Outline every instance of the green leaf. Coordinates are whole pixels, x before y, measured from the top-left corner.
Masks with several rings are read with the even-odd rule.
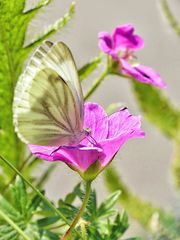
[[[104,217],[111,216],[114,212],[114,210],[112,208],[115,204],[119,198],[121,193],[121,191],[117,191],[113,193],[109,196],[108,197],[108,198],[103,201],[98,209],[97,213],[98,217]]]
[[[45,31],[41,33],[34,39],[25,47],[26,51],[28,48],[28,51],[37,46],[43,41],[48,38],[55,33],[66,26],[72,18],[74,15],[75,11],[76,1],[72,1],[72,2],[68,11],[63,17],[59,19],[54,23],[53,24],[48,26]]]
[[[129,227],[127,214],[125,213],[119,214],[119,213],[112,219],[107,219],[107,221],[101,222],[95,222],[90,225],[87,229],[88,233],[88,239],[95,240],[93,239],[106,240],[117,240],[125,233],[128,228]]]
[[[55,33],[60,29],[66,25],[72,17],[74,13],[75,9],[75,2],[73,1],[68,12],[65,15],[50,26],[38,37],[34,41],[30,39],[31,45],[24,47],[24,42],[26,35],[26,31],[29,23],[38,12],[41,8],[49,4],[52,0],[44,0],[40,1],[35,8],[28,11],[24,13],[24,9],[26,1],[24,0],[0,0],[0,54],[1,58],[0,71],[0,109],[4,111],[0,111],[0,140],[1,144],[0,148],[0,152],[3,156],[7,157],[16,168],[20,168],[24,159],[24,151],[25,146],[18,140],[16,135],[14,129],[12,118],[12,106],[14,87],[20,74],[21,74],[23,67],[25,61],[30,54],[34,47],[40,45],[43,40]],[[12,171],[8,168],[1,162],[1,167],[3,167],[3,174],[0,175],[0,179],[2,179],[3,183],[7,183],[12,175]]]
[[[42,201],[42,199],[39,195],[35,195],[31,202],[30,201],[27,207],[28,211],[31,213],[33,213],[36,209],[37,211],[37,208],[41,205]],[[41,193],[44,194],[44,192]]]
[[[1,194],[0,196],[0,209],[12,219],[16,220],[21,218],[19,212],[5,199]]]
[[[101,61],[101,58],[99,57],[94,58],[91,62],[90,62],[86,64],[78,70],[79,77],[81,81],[82,81],[92,73],[98,66]]]
[[[167,97],[163,96],[162,91],[153,87],[149,85],[140,83],[136,81],[132,80],[132,83],[135,95],[138,101],[140,107],[145,117],[154,125],[160,129],[163,133],[169,137],[174,138],[176,137],[177,131],[180,121],[180,112],[172,105],[170,101]]]
[[[15,184],[12,188],[14,194],[13,195],[15,203],[16,209],[18,209],[19,212],[24,216],[26,216],[28,203],[28,197],[26,191],[25,185],[21,178],[18,175],[16,178]]]
[[[18,225],[7,216],[9,215],[6,215],[0,208],[0,216],[15,230],[16,230],[19,235],[22,236],[23,239],[26,240],[30,240],[30,239]],[[8,238],[5,236],[4,240],[5,238],[7,239],[9,238],[9,234],[8,233]]]
[[[109,196],[101,203],[99,207],[98,208],[96,192],[93,189],[91,192],[89,201],[85,211],[81,220],[84,224],[88,223],[84,229],[88,230],[87,231],[87,236],[88,240],[92,240],[96,239],[101,240],[118,240],[120,236],[122,236],[129,226],[127,214],[124,212],[121,214],[117,214],[117,210],[113,208],[115,204],[116,203],[120,196],[120,191],[115,192]],[[82,185],[78,185],[73,191],[73,193],[77,194],[77,195],[81,200],[84,193],[81,186]]]
[[[10,230],[8,231],[1,231],[1,228],[0,231],[0,240],[18,240],[18,235],[17,231],[14,230],[11,226],[7,225],[2,225],[2,228],[6,229],[7,228]]]
[[[55,215],[55,213],[51,210],[47,209],[47,205],[43,203],[43,202],[39,195],[32,196],[32,194],[28,194],[28,202],[26,197],[27,193],[25,185],[22,179],[18,176],[15,183],[8,192],[12,195],[10,198],[11,202],[4,197],[0,197],[0,238],[10,240],[14,239],[15,240],[24,239],[29,240],[52,239],[56,239],[59,235],[46,229],[46,227],[53,228],[59,223],[63,226],[67,226],[62,220],[59,216]],[[72,214],[72,206],[70,211],[66,215],[71,216]],[[43,212],[45,208],[48,213],[48,217],[46,217],[46,212]],[[17,201],[17,197],[19,197],[19,204]],[[58,231],[60,228],[58,226]],[[22,238],[18,237],[21,236]]]
[[[128,228],[129,226],[128,221],[128,217],[126,213],[121,214],[123,215],[117,214],[117,215],[111,227],[111,230],[110,239],[117,239],[123,235]]]
[[[67,204],[72,204],[76,198],[77,197],[79,197],[81,200],[83,197],[83,191],[81,189],[81,183],[80,183],[76,185],[71,193],[67,194],[67,196],[65,198],[64,202]]]
[[[31,11],[31,13],[34,12],[32,13],[36,12],[43,7],[48,5],[54,0],[40,0],[36,7],[34,8],[32,8],[24,13],[29,14]],[[24,8],[23,6],[22,11]]]
[[[51,217],[53,216],[49,217],[43,218],[39,220],[38,221],[38,225],[40,228],[45,227],[49,225],[53,224],[59,220],[59,218],[60,217],[56,216]]]
[[[0,159],[15,172],[22,178],[24,182],[28,184],[28,186],[30,186],[32,190],[34,190],[37,195],[43,200],[46,205],[48,205],[48,207],[52,209],[67,225],[70,225],[69,222],[63,214],[64,213],[62,213],[53,205],[54,204],[50,202],[38,189],[31,184],[29,180],[24,177],[20,172],[20,171],[17,170],[7,159],[0,155]]]
[[[47,231],[44,231],[40,239],[41,240],[59,240],[59,236],[56,234],[46,230]]]

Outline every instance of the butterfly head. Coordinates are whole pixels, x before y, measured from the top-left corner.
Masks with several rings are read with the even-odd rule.
[[[84,132],[85,136],[89,143],[88,142],[88,146],[96,146],[97,144],[96,140],[91,136],[91,129],[90,128],[86,128],[85,130],[84,128]]]

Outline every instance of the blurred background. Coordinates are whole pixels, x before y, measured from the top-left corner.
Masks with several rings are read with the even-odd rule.
[[[145,42],[145,47],[137,53],[138,60],[145,65],[151,66],[158,71],[167,84],[167,89],[163,90],[165,95],[169,96],[176,106],[180,101],[180,49],[179,38],[170,27],[160,8],[158,0],[99,0],[78,0],[75,17],[66,28],[51,38],[54,41],[63,41],[67,43],[73,52],[76,62],[79,67],[86,63],[96,56],[99,53],[97,36],[99,31],[107,31],[111,33],[116,26],[126,23],[133,23],[137,33],[143,37]],[[166,138],[152,125],[142,118],[143,128],[146,134],[145,139],[137,139],[129,141],[122,149],[113,162],[125,182],[134,193],[138,195],[143,199],[148,200],[155,204],[177,212],[180,207],[178,204],[179,201],[173,189],[172,177],[170,172],[171,160],[173,153],[172,142]],[[90,100],[97,102],[106,108],[110,103],[121,102],[123,106],[127,106],[134,115],[141,114],[131,90],[131,86],[127,79],[121,79],[113,76],[106,78]],[[59,165],[51,176],[45,187],[47,196],[52,200],[56,200],[68,193],[80,179],[78,175],[63,164],[59,163]],[[27,36],[27,40],[38,34],[38,30],[44,28],[50,23],[62,16],[65,11],[71,2],[71,0],[55,0],[51,4],[34,19],[30,25]],[[108,195],[107,191],[103,183],[102,176],[99,176],[94,182],[93,187],[98,190],[98,197],[99,201]],[[170,0],[169,4],[175,15],[180,20],[180,0]],[[129,230],[128,235],[143,235],[143,230],[134,222]],[[87,80],[83,86],[84,93],[98,74],[97,70],[92,77]],[[41,174],[42,169],[49,166],[49,163],[43,162],[41,168],[37,169],[35,174]],[[32,0],[28,2],[27,8],[35,6],[38,1]]]

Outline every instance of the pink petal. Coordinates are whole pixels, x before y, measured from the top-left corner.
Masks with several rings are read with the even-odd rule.
[[[140,116],[132,116],[128,110],[127,108],[124,108],[116,112],[109,116],[108,120],[109,122],[109,128],[108,139],[117,137],[117,136],[129,133],[131,133],[137,130],[139,131],[141,127],[141,120]]]
[[[69,146],[62,146],[62,147],[58,149],[58,147],[41,146],[35,145],[29,145],[29,147],[33,154],[34,154],[38,157],[48,161],[61,161],[66,163],[67,164],[80,171],[84,171],[96,161],[104,158],[105,156],[102,149],[99,147],[89,147],[80,145],[71,147]]]
[[[31,152],[37,156],[38,157],[45,160],[49,161],[53,161],[53,156],[51,154],[56,148],[57,150],[57,147],[47,146],[42,146],[29,144],[28,146]]]
[[[133,131],[135,132],[125,134],[125,132],[123,135],[119,135],[118,137],[110,139],[104,140],[100,145],[104,152],[105,156],[105,157],[100,160],[101,166],[103,167],[107,165],[113,158],[123,145],[126,141],[132,138],[139,138],[144,137],[144,133],[141,131]]]
[[[143,76],[144,76],[145,79],[149,79],[150,82],[149,83],[160,88],[165,88],[167,87],[166,83],[162,80],[160,76],[156,71],[151,68],[147,66],[142,65],[138,65],[138,66],[134,68]]]
[[[83,128],[86,129],[86,128],[90,129],[90,134],[93,139],[92,140],[95,139],[96,142],[98,142],[106,138],[108,134],[108,117],[104,110],[101,106],[96,103],[92,103],[88,102],[90,103],[86,103],[84,109],[84,124]],[[84,139],[81,143],[85,145],[86,144],[90,142],[86,139]],[[90,140],[92,139],[88,139]]]
[[[98,35],[99,42],[98,45],[101,50],[105,53],[112,56],[114,58],[116,58],[116,54],[117,55],[114,50],[114,46],[113,46],[114,44],[110,35],[108,32],[100,32]]]
[[[136,50],[140,49],[144,47],[144,42],[142,38],[138,35],[135,35],[134,32],[134,28],[132,24],[127,24],[120,26],[116,27],[112,35],[112,37],[114,44],[115,48],[119,50],[121,49],[125,49]]]
[[[80,171],[84,171],[86,170],[96,161],[104,158],[104,154],[102,149],[98,147],[88,147],[80,145],[81,146],[71,147],[67,147],[65,146],[60,149],[52,154],[53,156],[54,161],[62,161],[70,165],[76,169],[77,169]]]
[[[109,163],[114,156],[126,141],[132,138],[139,138],[144,137],[144,133],[141,129],[141,124],[140,117],[138,116],[132,116],[127,109],[123,109],[113,114],[109,117],[109,131],[108,138],[100,143],[100,145],[102,148],[106,156],[105,158],[101,159],[101,163],[102,167],[103,167]]]
[[[141,82],[148,84],[150,84],[160,88],[165,88],[166,86],[166,85],[162,79],[161,79],[160,75],[151,68],[146,66],[141,65],[135,66],[130,65],[126,60],[122,59],[120,59],[121,66],[121,70],[123,74],[126,74]]]

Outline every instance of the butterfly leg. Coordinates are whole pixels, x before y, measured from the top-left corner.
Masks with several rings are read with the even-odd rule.
[[[89,134],[87,137],[86,135],[86,137],[89,142],[90,143],[94,146],[98,144],[97,143],[95,139]]]

